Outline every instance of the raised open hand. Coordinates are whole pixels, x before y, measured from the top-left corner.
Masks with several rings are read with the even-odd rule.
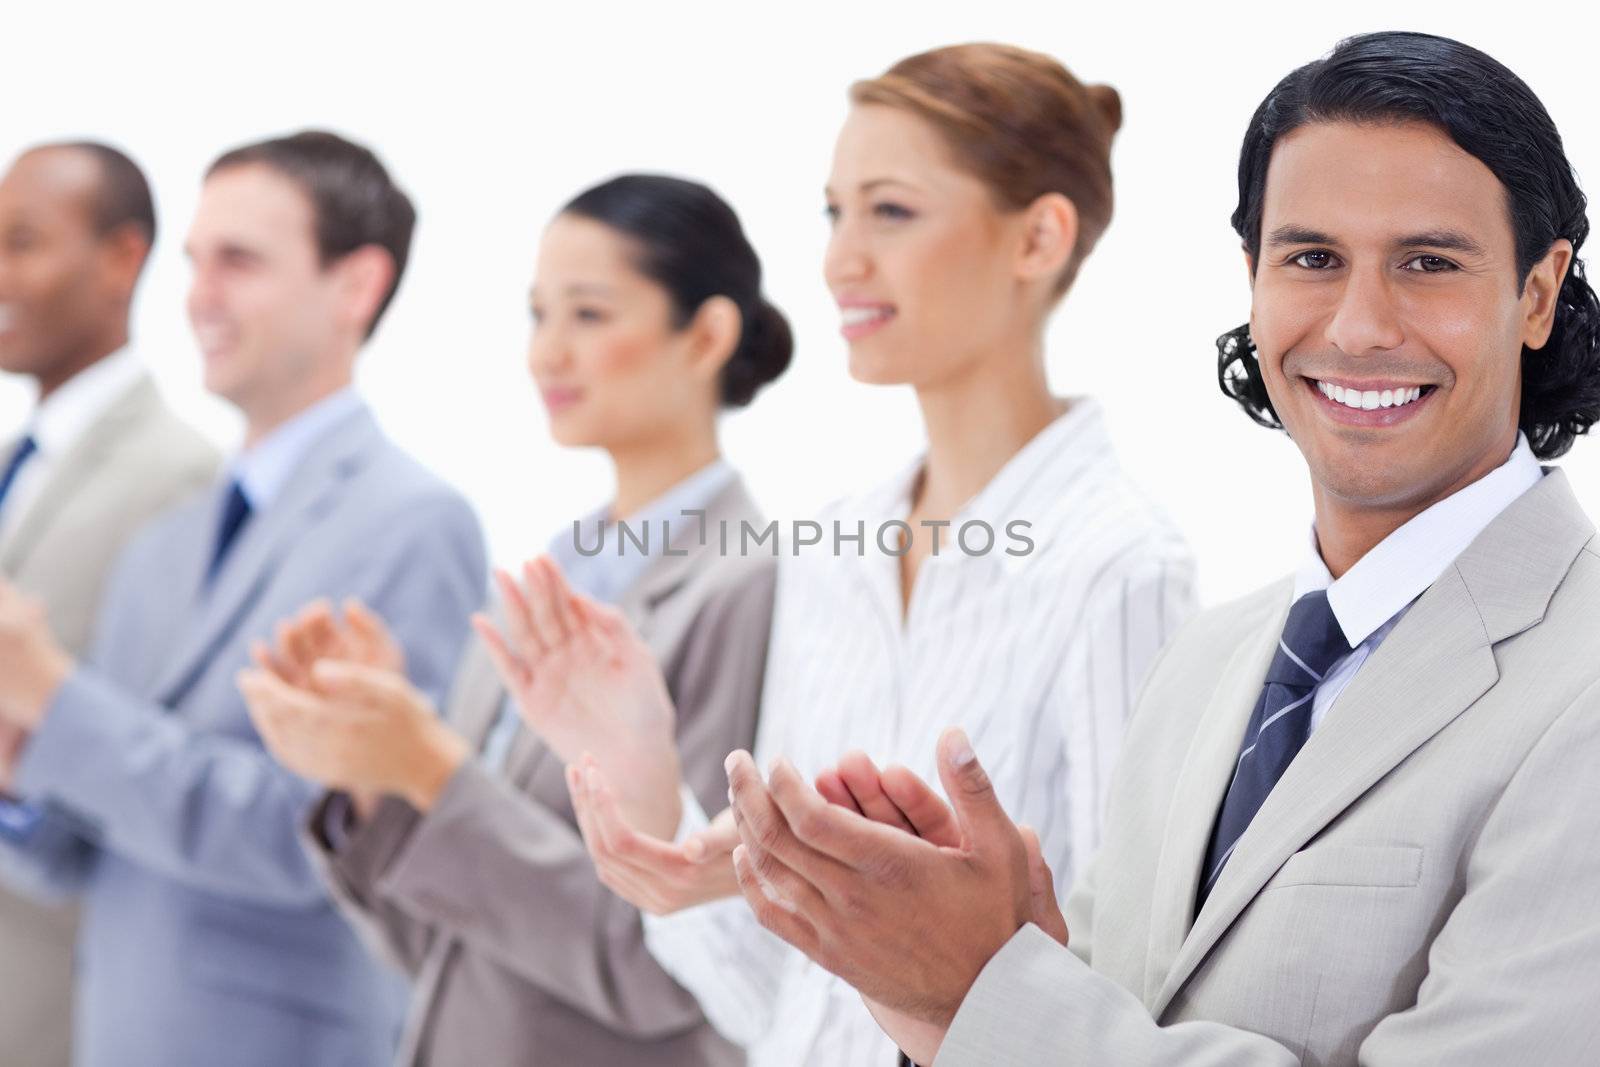
[[[680,765],[674,734],[676,714],[653,655],[619,612],[572,591],[551,558],[542,557],[525,565],[521,584],[503,570],[495,573],[505,615],[503,628],[485,615],[472,620],[524,720],[565,763],[576,764],[589,752],[615,790],[616,802],[623,821],[641,832],[670,840],[680,819]]]

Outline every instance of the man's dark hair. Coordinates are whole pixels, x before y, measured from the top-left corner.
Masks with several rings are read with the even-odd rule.
[[[1304,125],[1317,122],[1394,123],[1420,120],[1442,130],[1461,148],[1484,163],[1505,188],[1516,253],[1519,287],[1558,238],[1570,241],[1575,254],[1557,299],[1552,332],[1543,348],[1523,348],[1520,424],[1538,458],[1557,458],[1600,419],[1600,305],[1577,256],[1589,231],[1585,202],[1554,123],[1532,90],[1504,65],[1477,49],[1447,38],[1408,32],[1384,32],[1346,38],[1326,57],[1300,67],[1279,82],[1256,110],[1244,139],[1238,170],[1239,200],[1231,220],[1253,261],[1259,256],[1266,171],[1277,139]],[[1258,423],[1277,429],[1282,425],[1269,400],[1247,324],[1222,335],[1217,341],[1219,385]]]
[[[225,169],[252,164],[266,165],[298,184],[312,203],[315,235],[321,263],[325,266],[358,249],[373,244],[387,251],[394,264],[394,277],[365,334],[369,338],[395,295],[406,265],[417,214],[408,196],[396,186],[385,167],[371,151],[330,132],[311,130],[242,146],[224,153],[206,170],[207,178]]]
[[[123,227],[131,226],[143,237],[147,245],[153,246],[157,231],[156,217],[151,189],[143,172],[133,160],[122,151],[104,143],[89,141],[66,141],[41,144],[30,148],[28,152],[72,151],[86,154],[94,160],[100,172],[92,206],[92,223],[97,235],[103,236]]]

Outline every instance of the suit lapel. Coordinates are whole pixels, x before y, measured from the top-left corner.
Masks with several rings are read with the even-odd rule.
[[[15,573],[21,569],[31,551],[43,540],[60,512],[81,492],[96,484],[103,465],[114,457],[117,443],[130,425],[148,416],[160,400],[147,374],[142,376],[96,420],[62,458],[60,468],[49,480],[0,548],[0,573]]]
[[[1286,582],[1275,586],[1260,614],[1253,634],[1235,648],[1217,686],[1202,711],[1175,787],[1167,829],[1158,863],[1146,971],[1145,1002],[1153,1002],[1191,930],[1199,877],[1215,818],[1231,777],[1240,744],[1286,618],[1292,586]]]
[[[1184,943],[1150,1009],[1156,1018],[1280,867],[1335,818],[1490,689],[1499,678],[1492,644],[1524,630],[1541,619],[1552,595],[1593,530],[1559,471],[1551,473],[1497,518],[1461,557],[1422,595],[1354,677],[1327,718],[1306,743],[1252,821]],[[1195,872],[1180,880],[1193,887]]]
[[[206,514],[211,525],[203,542],[205,548],[188,561],[189,569],[182,591],[195,599],[196,611],[155,691],[164,703],[175,703],[207,666],[210,656],[230,637],[235,626],[269,584],[283,558],[291,552],[304,532],[337,502],[339,488],[357,469],[381,436],[370,414],[363,410],[345,420],[310,447],[310,451],[277,500],[246,524],[209,592],[202,587],[220,511],[220,503]]]

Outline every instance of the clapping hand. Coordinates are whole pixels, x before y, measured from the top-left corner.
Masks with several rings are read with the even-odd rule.
[[[472,620],[524,720],[567,765],[579,765],[589,754],[612,787],[617,813],[626,825],[656,838],[671,839],[681,817],[681,768],[675,740],[675,711],[653,655],[619,612],[572,591],[549,556],[525,564],[521,583],[504,571],[495,572],[505,616],[503,627],[482,614]]]

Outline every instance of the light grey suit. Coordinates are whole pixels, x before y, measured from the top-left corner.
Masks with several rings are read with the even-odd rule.
[[[1416,602],[1356,675],[1254,818],[1197,919],[1192,915],[1200,866],[1247,720],[1290,604],[1287,582],[1195,619],[1164,652],[1137,707],[1109,800],[1105,842],[1068,901],[1071,952],[1027,925],[985,968],[948,1033],[937,1064],[1293,1065],[1574,1065],[1600,1062],[1600,547],[1562,472],[1552,472],[1503,512]]]
[[[215,447],[169,411],[148,376],[142,376],[79,437],[34,500],[0,540],[0,574],[21,589],[43,600],[53,632],[71,654],[82,655],[88,644],[103,585],[120,550],[132,534],[157,513],[212,482],[219,460]],[[44,1067],[64,1067],[70,1060],[72,948],[76,934],[76,909],[64,904],[44,905],[0,889],[0,1063]],[[17,442],[0,444],[0,456],[11,455]]]
[[[425,818],[401,801],[389,799],[337,853],[328,847],[323,810],[310,821],[310,839],[342,906],[372,946],[416,976],[410,1019],[399,1062],[403,1065],[580,1065],[690,1067],[741,1064],[742,1053],[711,1030],[694,999],[648,955],[638,912],[600,885],[574,822],[561,761],[528,730],[518,731],[503,775],[492,775],[475,761],[463,767]],[[729,751],[753,742],[772,606],[774,559],[717,555],[716,522],[759,524],[754,504],[736,480],[707,504],[708,547],[697,547],[697,523],[681,528],[673,543],[685,556],[658,556],[618,604],[658,657],[678,710],[685,779],[710,811],[724,806],[727,784],[721,764]],[[504,691],[485,651],[475,644],[458,675],[448,716],[471,742],[481,744],[502,706]]]
[[[318,438],[275,500],[247,523],[209,590],[204,583],[226,491],[222,486],[156,520],[126,549],[109,584],[90,657],[64,685],[21,756],[17,792],[46,806],[47,816],[25,843],[0,845],[0,873],[37,893],[83,896],[84,920],[79,938],[75,1054],[82,1067],[365,1067],[389,1056],[398,1024],[397,978],[377,968],[333,908],[298,839],[298,827],[316,792],[264,753],[234,680],[253,639],[270,638],[273,623],[317,597],[359,596],[391,620],[419,686],[440,695],[485,588],[485,559],[476,520],[464,500],[388,442],[364,408],[344,418]]]

